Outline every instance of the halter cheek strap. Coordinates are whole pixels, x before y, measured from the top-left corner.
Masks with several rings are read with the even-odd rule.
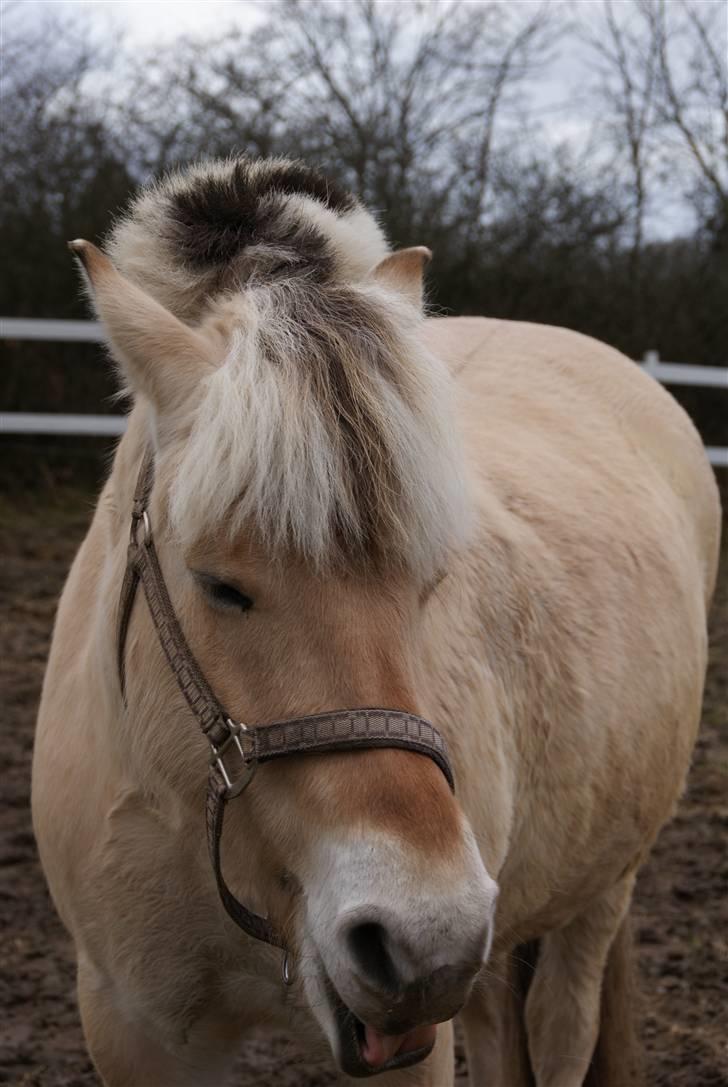
[[[138,587],[141,583],[158,638],[172,673],[211,748],[206,807],[208,848],[221,901],[233,921],[251,936],[285,950],[285,941],[269,920],[249,910],[233,896],[222,873],[220,852],[226,802],[244,792],[259,764],[294,755],[380,748],[398,748],[426,756],[435,762],[454,791],[454,781],[444,741],[435,727],[416,715],[399,710],[366,708],[329,712],[252,727],[236,722],[216,698],[188,644],[168,594],[154,543],[148,508],[154,477],[153,454],[148,449],[143,458],[134,496],[128,557],[119,600],[117,639],[117,664],[122,696],[126,700],[125,655],[130,621]],[[232,755],[237,765],[235,772],[228,766]]]

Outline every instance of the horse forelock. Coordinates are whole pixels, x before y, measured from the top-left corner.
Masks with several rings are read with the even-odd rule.
[[[109,250],[122,271],[185,321],[198,322],[219,316],[228,333],[229,349],[222,365],[202,383],[169,477],[171,518],[182,540],[189,541],[226,523],[233,530],[252,524],[271,553],[293,550],[320,568],[341,561],[399,563],[433,573],[464,533],[467,517],[460,459],[448,410],[448,380],[443,366],[423,347],[422,316],[411,303],[375,282],[368,273],[390,251],[377,222],[352,196],[300,162],[238,159],[196,165],[141,193],[109,238]]]
[[[327,285],[296,278],[247,290],[225,362],[204,382],[192,414],[189,436],[178,452],[170,486],[170,518],[183,543],[191,544],[204,531],[224,525],[231,533],[252,526],[271,555],[295,553],[318,568],[365,563],[413,568],[430,577],[442,564],[449,549],[461,543],[467,528],[467,507],[461,460],[448,410],[449,389],[444,366],[422,347],[419,317],[407,303],[372,285]]]

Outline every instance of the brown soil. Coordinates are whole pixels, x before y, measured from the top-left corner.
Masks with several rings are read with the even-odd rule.
[[[88,511],[75,501],[70,506],[0,510],[2,633],[0,667],[3,713],[0,728],[3,803],[0,812],[0,927],[0,1083],[26,1087],[91,1087],[98,1084],[85,1052],[74,996],[74,969],[69,940],[53,910],[37,860],[29,809],[30,764],[35,716],[58,593],[88,519]],[[687,790],[675,820],[664,830],[639,883],[634,914],[644,1003],[643,1024],[650,1087],[717,1087],[728,1084],[728,887],[728,566],[725,562],[711,624],[712,648],[702,729]],[[247,1046],[234,1081],[259,1087],[321,1087],[334,1081],[322,1068],[313,1066],[283,1037],[261,1037]],[[466,1085],[464,1057],[458,1053],[459,1083]]]

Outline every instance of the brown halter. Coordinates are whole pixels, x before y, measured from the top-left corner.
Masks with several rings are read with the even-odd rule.
[[[233,921],[249,935],[285,950],[285,942],[269,920],[250,911],[233,896],[221,872],[220,850],[226,801],[240,795],[250,782],[259,764],[292,755],[373,748],[401,748],[432,758],[454,790],[453,775],[442,736],[431,724],[416,715],[392,709],[359,709],[329,712],[253,727],[235,721],[216,698],[189,647],[169,597],[154,544],[148,508],[154,477],[153,452],[145,451],[134,495],[128,558],[119,601],[118,620],[118,669],[122,695],[125,701],[125,646],[136,593],[140,580],[161,645],[179,687],[211,747],[206,810],[209,853],[222,903]],[[235,775],[225,763],[232,753],[241,765]],[[284,979],[288,982],[287,959],[284,963]]]

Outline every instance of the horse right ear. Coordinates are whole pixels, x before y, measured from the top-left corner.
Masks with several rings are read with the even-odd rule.
[[[146,395],[160,414],[168,414],[184,402],[203,378],[211,372],[215,362],[212,347],[200,333],[186,325],[145,292],[121,275],[106,255],[91,243],[80,239],[68,243],[82,268],[97,315],[105,327],[113,354],[126,376],[133,391]]]
[[[396,251],[384,258],[372,271],[372,277],[402,294],[419,308],[423,305],[423,278],[425,265],[432,259],[432,252],[424,246],[418,246]]]

